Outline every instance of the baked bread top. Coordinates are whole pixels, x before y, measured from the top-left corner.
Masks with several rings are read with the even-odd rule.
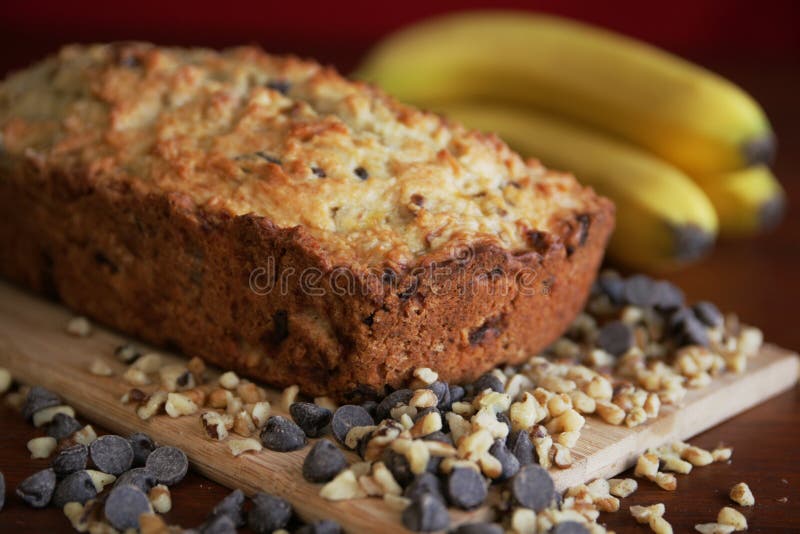
[[[9,77],[0,86],[0,168],[32,164],[47,172],[88,174],[93,183],[114,187],[119,181],[144,192],[178,192],[206,210],[263,216],[279,227],[301,226],[314,238],[333,264],[365,267],[379,265],[408,266],[433,253],[468,244],[489,243],[519,254],[541,247],[545,234],[560,242],[581,241],[587,213],[611,210],[608,201],[579,185],[571,175],[548,171],[536,161],[524,161],[495,136],[474,132],[438,116],[400,104],[375,87],[345,79],[330,68],[292,57],[275,57],[253,47],[224,50],[162,48],[141,43],[120,44],[65,47],[54,56]]]

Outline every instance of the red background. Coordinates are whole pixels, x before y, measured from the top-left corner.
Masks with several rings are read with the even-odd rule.
[[[0,72],[22,67],[64,43],[135,39],[149,40],[164,44],[225,46],[258,42],[271,52],[290,52],[335,64],[345,71],[352,67],[363,52],[385,33],[427,16],[457,9],[484,7],[506,7],[556,13],[603,26],[647,41],[695,59],[723,56],[738,57],[752,61],[793,60],[800,58],[800,2],[786,1],[739,2],[714,0],[677,0],[659,3],[631,0],[613,2],[569,0],[494,1],[415,0],[380,2],[284,0],[277,2],[252,0],[203,2],[199,1],[141,0],[137,2],[116,2],[112,0],[72,1],[6,1],[0,2]]]

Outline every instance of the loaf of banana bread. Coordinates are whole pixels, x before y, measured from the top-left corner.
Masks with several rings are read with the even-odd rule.
[[[67,306],[119,330],[279,386],[298,384],[305,394],[365,399],[404,382],[415,367],[430,366],[445,380],[469,380],[502,362],[519,362],[554,341],[583,306],[613,224],[613,205],[566,174],[548,171],[535,161],[524,161],[498,139],[401,104],[371,86],[346,80],[331,69],[292,57],[273,57],[253,47],[222,51],[162,48],[138,42],[108,45],[70,46],[0,84],[0,272],[4,277],[63,301]]]

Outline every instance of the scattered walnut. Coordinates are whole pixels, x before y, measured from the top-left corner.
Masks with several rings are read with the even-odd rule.
[[[207,397],[207,402],[208,406],[218,409],[222,409],[226,408],[227,404],[227,398],[230,393],[224,389],[219,388],[210,392]]]
[[[635,479],[627,478],[625,479],[613,478],[608,481],[610,489],[609,490],[610,494],[622,498],[626,498],[638,489],[638,484]]]
[[[756,503],[754,497],[748,485],[744,482],[740,482],[732,487],[729,494],[731,499],[738,504],[742,506],[752,506]]]
[[[89,371],[92,375],[99,376],[113,376],[113,371],[109,365],[101,358],[94,358],[89,367]]]
[[[86,425],[81,429],[74,433],[70,438],[76,442],[74,443],[82,444],[88,447],[91,443],[97,439],[97,436],[95,431],[91,425]]]
[[[243,439],[231,439],[227,441],[229,447],[234,457],[237,457],[246,452],[258,452],[262,450],[263,446],[259,440],[252,438],[247,438]]]
[[[57,447],[57,442],[55,438],[47,436],[45,437],[37,437],[32,439],[27,442],[27,447],[31,454],[31,459],[41,459],[49,457]]]
[[[696,524],[694,527],[696,531],[702,534],[728,534],[732,533],[736,529],[732,526],[718,523],[706,523],[702,524]]]
[[[234,432],[242,436],[247,437],[251,436],[256,429],[255,425],[252,418],[248,412],[244,410],[242,410],[234,416],[233,429]]]
[[[218,381],[220,386],[228,390],[232,390],[236,388],[239,384],[240,380],[238,376],[233,371],[229,371],[224,373],[219,377]]]
[[[288,412],[291,405],[295,403],[296,400],[299,393],[299,386],[293,385],[284,389],[281,396],[281,405],[284,410]]]
[[[116,480],[116,476],[96,470],[88,469],[87,472],[89,475],[95,488],[98,493],[102,492],[104,488],[110,484],[114,483]]]
[[[171,495],[168,487],[162,484],[158,484],[151,489],[148,494],[149,499],[152,506],[155,511],[160,514],[168,513],[172,507]]]
[[[355,474],[352,470],[348,469],[338,474],[334,479],[324,485],[319,492],[320,496],[327,500],[336,501],[367,497],[367,495],[359,484]]]
[[[161,355],[155,352],[151,352],[143,355],[136,360],[131,366],[131,368],[139,370],[146,374],[157,373],[163,364],[163,359]]]
[[[420,368],[416,368],[413,373],[414,379],[415,377],[415,382],[419,382],[420,384],[412,383],[412,388],[419,388],[431,385],[438,380],[438,374],[434,371],[427,367]]]
[[[10,373],[7,368],[0,367],[0,395],[4,394],[10,389],[12,382],[12,377]]]
[[[227,414],[223,414],[213,411],[202,413],[201,418],[201,423],[206,432],[209,437],[215,440],[223,440],[227,438],[228,434],[228,428],[232,426],[231,416]]]
[[[165,411],[170,417],[175,418],[196,413],[198,409],[197,404],[184,394],[178,393],[168,393],[165,405]]]
[[[719,512],[717,518],[717,522],[723,524],[733,526],[736,531],[748,530],[747,520],[743,514],[736,509],[725,506]]]
[[[253,422],[258,429],[262,428],[266,423],[269,417],[271,410],[271,404],[267,401],[261,401],[254,404],[251,411],[251,415]]]
[[[145,372],[139,369],[133,367],[129,367],[124,373],[122,377],[124,381],[133,386],[142,386],[149,385],[151,382],[149,378]]]
[[[137,414],[140,419],[146,420],[158,413],[165,404],[168,397],[168,393],[162,390],[158,390],[151,394],[141,406],[137,410]]]
[[[74,316],[66,323],[66,332],[71,335],[79,337],[88,337],[91,333],[92,329],[90,321],[86,317],[78,316]]]

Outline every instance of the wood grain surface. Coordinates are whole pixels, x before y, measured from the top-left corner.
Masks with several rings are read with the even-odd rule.
[[[282,496],[291,502],[300,517],[309,522],[325,518],[336,519],[348,532],[357,533],[399,529],[399,514],[377,499],[362,499],[335,503],[318,496],[319,485],[309,484],[300,477],[302,462],[310,447],[289,453],[266,451],[233,458],[226,443],[208,439],[199,423],[198,414],[177,418],[160,415],[143,422],[131,406],[122,404],[119,399],[130,387],[120,378],[126,367],[114,357],[114,348],[132,340],[95,325],[90,336],[81,338],[66,333],[65,326],[72,315],[65,307],[44,300],[4,283],[0,283],[0,366],[8,369],[22,383],[41,385],[57,392],[85,418],[122,435],[144,431],[161,444],[177,446],[185,451],[196,471],[225,486],[244,490],[248,494],[264,491]],[[727,374],[717,379],[706,389],[690,391],[679,408],[665,408],[657,419],[635,428],[608,425],[594,416],[589,418],[573,451],[574,464],[567,470],[552,469],[558,491],[600,477],[608,478],[631,466],[642,451],[669,441],[688,438],[793,386],[800,370],[800,359],[794,354],[769,344],[750,361],[746,372],[739,375]],[[89,373],[90,363],[100,358],[114,370],[114,377],[98,377]],[[452,522],[456,524],[487,516],[488,510],[480,509],[473,512],[454,512]],[[268,390],[274,413],[289,416],[280,406],[281,391]],[[161,351],[166,363],[187,360]],[[350,453],[350,462],[358,461],[357,455]]]
[[[796,208],[800,203],[800,108],[796,102],[800,78],[794,57],[749,63],[744,59],[706,58],[704,63],[746,87],[766,107],[782,145],[775,169],[788,190],[790,210],[787,218],[776,232],[755,240],[722,242],[708,259],[681,272],[665,275],[682,286],[691,300],[708,299],[718,303],[721,309],[735,311],[746,321],[762,327],[768,340],[793,349],[800,348],[800,328],[797,323],[800,282],[796,272],[800,266],[800,212]],[[752,533],[800,532],[800,463],[797,452],[800,441],[800,388],[795,388],[693,439],[692,443],[709,448],[721,442],[734,446],[733,462],[694,469],[689,476],[678,476],[678,491],[666,492],[647,482],[642,482],[638,491],[623,502],[623,509],[630,505],[663,502],[667,509],[666,516],[677,532],[691,532],[695,523],[713,521],[720,507],[729,504],[726,491],[736,482],[747,481],[756,496],[756,506],[745,511]],[[30,460],[25,446],[26,440],[40,434],[7,408],[0,406],[0,470],[5,474],[8,488],[12,488],[24,477],[47,464],[47,460]],[[174,510],[167,515],[168,521],[188,526],[197,525],[214,504],[227,493],[227,489],[194,472],[190,472],[185,481],[173,489]],[[68,532],[70,527],[59,510],[32,511],[10,495],[0,516],[0,532]],[[646,532],[646,528],[637,526],[626,512],[603,514],[600,520],[618,532]]]

